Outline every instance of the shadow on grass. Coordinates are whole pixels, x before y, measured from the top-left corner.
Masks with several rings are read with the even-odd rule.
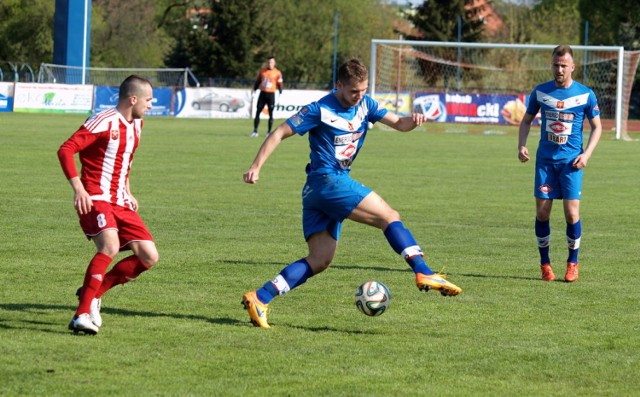
[[[125,316],[156,317],[164,317],[185,320],[204,321],[212,324],[223,325],[243,325],[247,323],[234,318],[222,317],[216,318],[187,314],[138,311],[114,308],[104,308],[100,311],[104,314],[112,314]],[[23,312],[32,315],[44,311],[61,311],[68,312],[70,318],[77,307],[58,305],[27,303],[0,304],[0,311],[6,311]],[[11,325],[7,324],[7,319],[0,314],[0,329],[37,329],[46,332],[61,333],[58,331],[42,327],[52,325],[59,326],[59,323],[55,322],[36,321],[23,319],[12,319],[11,322],[21,324],[21,326]]]
[[[2,311],[6,311],[21,312],[30,316],[36,315],[44,311],[63,311],[69,313],[69,320],[76,308],[75,306],[53,305],[47,304],[25,303],[0,304],[0,329],[13,330],[11,329],[29,330],[57,334],[69,334],[65,324],[63,329],[59,322],[40,321],[17,318],[8,319],[2,315]],[[107,314],[136,317],[135,316],[154,318],[162,317],[180,320],[203,321],[211,324],[222,325],[231,325],[252,327],[248,319],[244,320],[226,317],[214,318],[196,315],[175,313],[169,313],[138,311],[115,308],[102,308],[101,313]],[[296,329],[312,332],[336,332],[344,334],[376,334],[377,332],[357,330],[339,329],[331,327],[310,327],[287,324],[271,324],[276,327]]]

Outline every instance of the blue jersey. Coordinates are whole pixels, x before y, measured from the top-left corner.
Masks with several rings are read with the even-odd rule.
[[[317,175],[349,170],[365,140],[369,122],[374,123],[383,118],[387,112],[385,108],[380,109],[378,103],[366,94],[357,105],[346,109],[340,104],[333,91],[319,100],[304,107],[298,112],[287,120],[288,124],[299,136],[309,132],[310,156],[310,162],[307,168],[307,175]]]
[[[570,162],[583,152],[583,124],[585,115],[589,120],[599,115],[600,113],[594,92],[589,88],[575,81],[568,88],[556,87],[555,81],[549,81],[536,87],[531,94],[527,108],[527,113],[535,116],[539,110],[541,114],[541,136],[536,158],[543,161],[553,163],[561,163]]]

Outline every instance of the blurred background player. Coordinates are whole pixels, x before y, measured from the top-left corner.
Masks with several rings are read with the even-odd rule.
[[[555,277],[549,256],[549,250],[551,233],[549,220],[554,199],[562,199],[566,223],[566,234],[569,253],[564,281],[571,282],[578,280],[578,255],[582,232],[582,228],[579,213],[582,190],[583,170],[597,145],[602,133],[599,108],[595,94],[591,89],[573,80],[572,76],[575,66],[571,47],[564,45],[554,48],[552,55],[552,70],[554,79],[537,86],[531,93],[527,109],[519,128],[519,142],[518,157],[521,162],[527,162],[530,158],[526,144],[531,124],[539,110],[541,114],[541,136],[536,155],[534,195],[536,199],[535,233],[537,238],[541,264],[542,280],[553,281]],[[586,115],[591,127],[591,133],[586,147],[583,151],[583,122]]]
[[[259,90],[259,94],[257,102],[256,114],[254,120],[254,128],[251,137],[257,137],[260,120],[260,115],[266,104],[267,105],[269,117],[268,122],[268,134],[272,131],[273,123],[273,112],[276,102],[275,94],[276,90],[281,94],[283,89],[283,78],[281,72],[275,67],[276,61],[273,56],[267,59],[267,65],[259,71],[257,78],[254,85],[254,91]]]
[[[288,265],[271,281],[267,281],[260,289],[245,293],[242,302],[254,325],[263,328],[270,328],[267,318],[268,305],[273,298],[299,286],[311,277],[327,269],[335,255],[343,221],[348,219],[381,229],[389,243],[396,253],[402,256],[414,272],[417,288],[426,291],[433,289],[451,297],[463,291],[429,268],[423,258],[423,252],[411,233],[403,224],[397,211],[392,208],[375,192],[350,177],[350,168],[366,138],[369,123],[380,122],[399,131],[410,131],[426,121],[426,116],[415,113],[411,116],[401,117],[380,107],[376,101],[365,94],[368,86],[368,71],[360,61],[354,59],[345,63],[339,68],[336,89],[318,101],[306,106],[273,131],[262,144],[255,159],[243,177],[246,183],[254,184],[258,181],[261,168],[272,153],[283,140],[296,135],[308,134],[311,152],[310,163],[306,166],[307,180],[302,190],[303,212],[303,233],[308,246],[308,255]]]
[[[151,107],[153,96],[151,83],[146,79],[132,75],[123,81],[119,90],[119,100],[116,107],[96,114],[88,119],[58,150],[58,155],[63,171],[74,191],[74,205],[77,211],[82,229],[88,238],[94,242],[97,252],[88,265],[82,287],[78,290],[79,304],[75,314],[69,325],[70,331],[96,334],[102,324],[100,309],[102,295],[111,288],[134,279],[157,263],[158,253],[152,237],[138,213],[138,202],[130,193],[129,174],[134,154],[138,146],[143,124],[142,117]],[[131,249],[134,254],[121,260],[105,275],[106,270],[119,251]],[[74,156],[78,153],[82,167],[80,178],[77,171]]]

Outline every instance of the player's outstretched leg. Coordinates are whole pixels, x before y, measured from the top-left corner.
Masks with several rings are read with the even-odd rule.
[[[446,280],[444,275],[432,271],[425,262],[423,252],[409,230],[405,228],[401,221],[397,221],[389,224],[387,228],[384,230],[384,234],[394,251],[402,256],[412,269],[416,275],[416,284],[419,290],[424,291],[434,290],[438,291],[445,296],[454,296],[461,293],[462,289],[450,282]]]
[[[271,328],[268,322],[267,316],[270,311],[267,304],[263,304],[258,298],[255,290],[246,293],[243,295],[241,303],[248,312],[251,321],[254,326],[264,328]]]

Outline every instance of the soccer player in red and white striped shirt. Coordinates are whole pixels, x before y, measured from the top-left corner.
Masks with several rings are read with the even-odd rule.
[[[134,154],[138,146],[143,124],[142,117],[151,107],[153,96],[151,82],[141,77],[133,75],[125,79],[120,86],[117,107],[93,115],[61,146],[57,153],[64,173],[68,179],[74,192],[74,205],[79,217],[81,227],[87,237],[95,243],[97,252],[88,265],[82,288],[78,291],[79,305],[68,328],[76,333],[97,334],[102,322],[100,314],[101,297],[109,288],[128,282],[157,263],[159,256],[153,238],[138,213],[138,202],[130,192],[129,175]],[[130,249],[133,254],[116,263],[107,274],[107,269],[118,252]],[[82,167],[79,175],[74,161],[77,152]]]

